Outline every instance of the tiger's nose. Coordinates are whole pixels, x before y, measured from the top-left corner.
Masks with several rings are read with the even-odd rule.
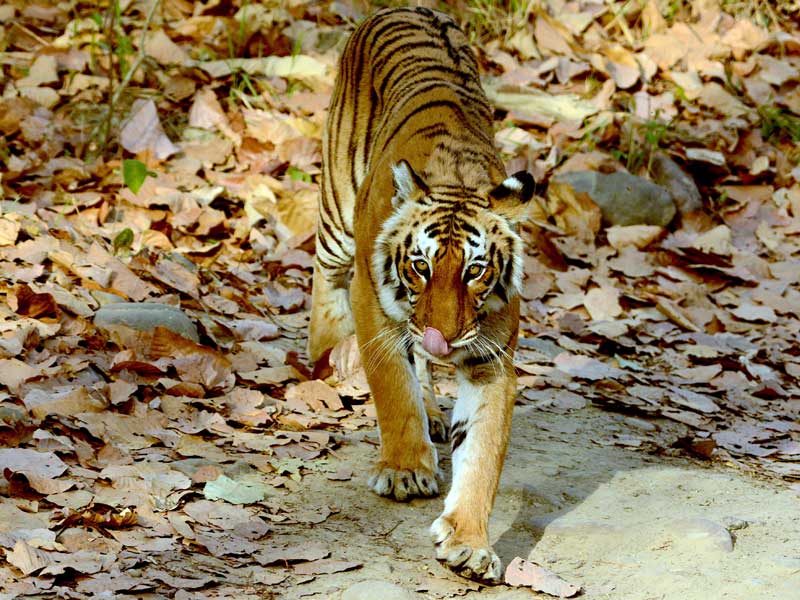
[[[452,347],[448,343],[441,332],[437,329],[432,327],[425,327],[422,343],[424,349],[431,354],[435,356],[441,357],[449,355],[452,351]]]

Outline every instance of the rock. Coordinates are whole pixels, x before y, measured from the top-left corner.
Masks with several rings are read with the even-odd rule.
[[[667,155],[662,153],[657,153],[652,163],[652,175],[655,182],[668,190],[679,212],[682,216],[695,211],[701,210],[703,206],[700,193],[692,177],[687,174],[684,170]]]
[[[159,326],[169,329],[175,333],[195,342],[199,342],[199,337],[196,327],[189,318],[180,308],[165,304],[155,303],[120,302],[104,306],[97,310],[94,317],[94,325],[102,329],[113,328],[114,325],[124,325],[140,331],[149,331]]]
[[[697,518],[674,521],[668,525],[668,533],[677,545],[684,546],[687,551],[715,550],[727,553],[733,551],[733,541],[729,532],[724,526],[707,519]]]
[[[355,584],[351,586],[342,593],[341,600],[412,600],[418,596],[397,585],[389,582],[378,580],[367,580]]]
[[[676,209],[669,191],[643,178],[623,172],[608,174],[589,171],[574,171],[558,175],[553,181],[558,184],[566,184],[572,188],[576,194],[585,193],[600,207],[604,225],[609,226],[620,225],[624,226],[635,225],[657,225],[663,227],[669,224],[675,215]]]

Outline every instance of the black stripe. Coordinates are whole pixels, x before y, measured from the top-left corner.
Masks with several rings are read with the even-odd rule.
[[[465,221],[460,221],[460,225],[463,230],[475,236],[480,237],[480,231]]]
[[[420,136],[429,139],[436,137],[450,135],[443,123],[435,123],[430,125],[426,125],[421,127],[409,135],[409,138]]]
[[[460,445],[465,441],[468,430],[468,423],[464,421],[457,421],[451,425],[451,449],[454,453]]]
[[[351,265],[349,264],[334,264],[326,262],[326,261],[318,256],[316,258],[317,262],[321,267],[327,271],[333,271],[337,273],[342,273],[349,272]]]
[[[508,297],[505,289],[499,281],[495,286],[493,290],[493,294],[497,295],[503,302],[508,303]]]
[[[495,361],[496,357],[481,355],[480,356],[476,355],[477,356],[470,356],[465,358],[462,362],[463,365],[469,367],[474,367],[484,365]]]
[[[373,73],[379,74],[387,65],[391,60],[397,58],[399,52],[404,58],[401,60],[406,60],[414,56],[419,60],[422,55],[420,50],[428,48],[435,50],[440,50],[432,39],[427,39],[419,40],[419,28],[410,25],[406,30],[402,30],[399,35],[381,40],[381,45],[375,48],[372,54],[372,65]],[[387,47],[398,42],[404,42],[397,47],[390,50]],[[393,73],[399,63],[394,63],[390,66]],[[437,58],[437,62],[441,64],[441,60]],[[418,41],[410,41],[414,38]]]
[[[427,235],[433,236],[437,234],[440,227],[441,227],[441,223],[435,222],[426,226],[422,231]]]
[[[377,94],[372,86],[370,86],[369,109],[369,119],[368,123],[372,124],[376,121],[380,112],[378,105],[380,101]],[[366,129],[364,141],[363,145],[365,161],[368,160],[371,150],[374,127],[368,126]]]
[[[388,136],[384,138],[386,141],[383,146],[382,152],[386,150],[387,144],[394,140],[399,131],[403,129],[408,121],[419,114],[425,111],[436,108],[449,108],[456,112],[462,121],[464,117],[461,105],[456,102],[449,100],[433,100],[418,106],[404,117],[394,128]]]
[[[333,258],[338,259],[345,263],[345,260],[339,252],[335,252],[329,245],[326,237],[322,235],[317,235],[317,241],[329,255]],[[322,224],[324,229],[326,227],[327,223],[323,221]],[[333,239],[335,240],[335,236]]]

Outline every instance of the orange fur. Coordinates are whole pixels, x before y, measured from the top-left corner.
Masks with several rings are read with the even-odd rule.
[[[500,578],[500,562],[488,543],[488,522],[506,452],[516,385],[512,357],[517,337],[522,244],[514,228],[532,194],[532,178],[521,172],[507,179],[492,138],[491,109],[480,86],[477,66],[466,39],[450,18],[427,9],[381,10],[359,26],[345,47],[326,129],[308,354],[314,360],[352,331],[356,333],[377,413],[381,436],[381,455],[369,481],[374,492],[400,500],[438,494],[437,451],[431,440],[445,438],[447,431],[430,382],[430,361],[436,359],[456,365],[460,393],[453,415],[453,481],[442,516],[431,527],[439,559],[461,574],[486,581]],[[439,342],[426,346],[427,329]]]

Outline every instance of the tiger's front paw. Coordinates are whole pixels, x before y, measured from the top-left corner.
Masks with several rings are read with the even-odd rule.
[[[436,555],[437,559],[459,575],[476,581],[495,584],[500,582],[502,577],[502,564],[499,558],[485,541],[465,536],[460,536],[457,532],[456,524],[449,518],[443,515],[435,520],[430,529],[431,536],[436,547]]]
[[[369,487],[378,495],[388,497],[401,502],[408,501],[415,497],[430,497],[438,495],[438,482],[434,472],[424,467],[417,467],[413,469],[401,469],[393,467],[381,461],[376,467],[368,482]]]

